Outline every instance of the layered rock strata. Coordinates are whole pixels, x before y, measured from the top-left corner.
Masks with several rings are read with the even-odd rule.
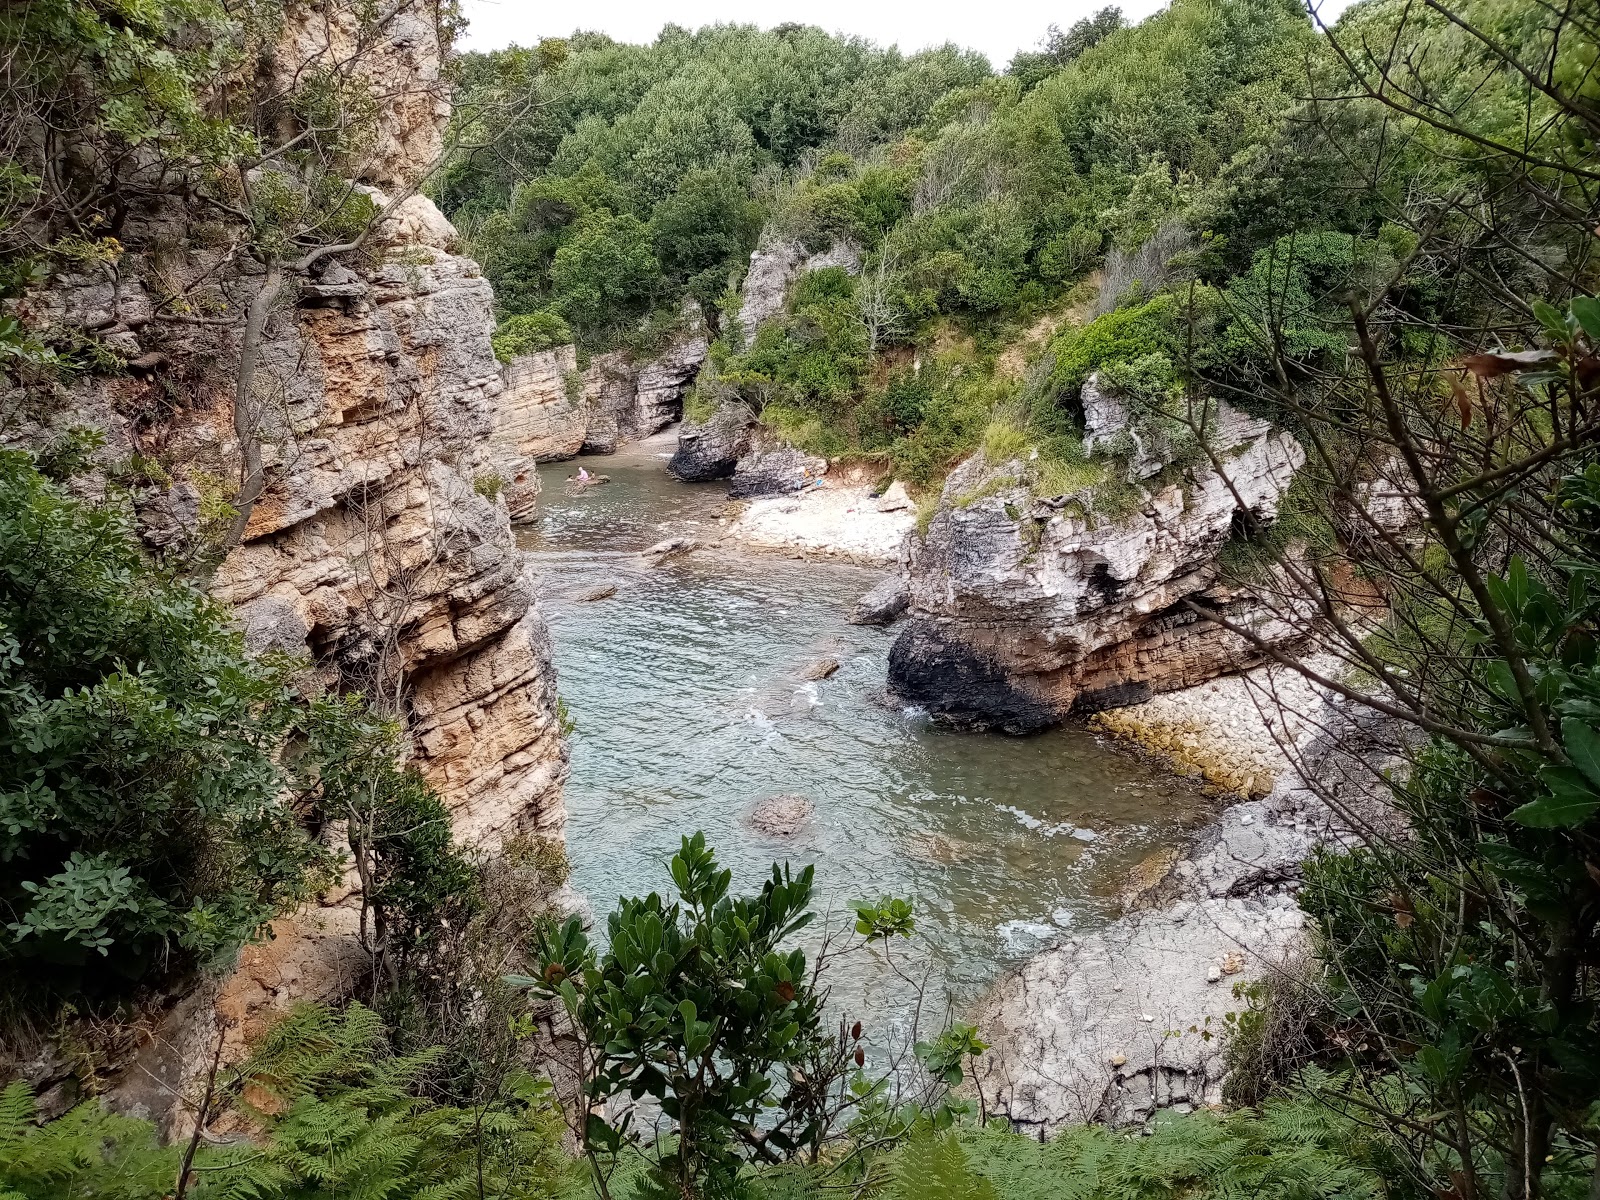
[[[508,500],[527,501],[516,489],[516,456],[504,440],[506,388],[490,345],[492,294],[476,263],[457,254],[456,232],[429,200],[414,194],[397,203],[363,183],[384,216],[358,254],[327,259],[280,294],[263,327],[252,408],[266,478],[236,547],[226,543],[244,455],[232,416],[245,315],[264,284],[265,270],[239,251],[244,236],[218,237],[214,215],[173,198],[129,213],[119,236],[125,253],[97,274],[57,275],[20,307],[28,323],[112,351],[128,369],[76,377],[54,395],[8,397],[27,419],[8,428],[7,439],[37,445],[76,425],[105,432],[104,460],[133,491],[143,536],[159,552],[200,562],[226,549],[211,577],[214,594],[235,606],[250,645],[307,655],[322,687],[359,690],[408,717],[414,760],[450,808],[457,840],[490,855],[510,835],[561,836],[566,765],[547,630],[510,525]],[[313,908],[274,923],[272,940],[245,950],[236,973],[151,1009],[145,1040],[108,1095],[121,1109],[159,1117],[176,1133],[186,1120],[183,1094],[221,1040],[226,1063],[294,1000],[344,998],[370,965],[358,938],[359,895],[347,882]],[[405,193],[442,146],[439,27],[423,0],[388,11],[361,64],[380,110],[373,155],[360,176]],[[342,54],[355,20],[341,5],[290,10],[280,60],[304,65]]]
[[[504,382],[494,439],[503,452],[507,498],[513,521],[527,521],[534,515],[538,490],[536,463],[572,458],[581,453],[606,454],[660,431],[681,416],[684,394],[694,380],[708,352],[705,336],[691,328],[658,356],[642,364],[632,362],[626,352],[616,351],[595,357],[584,371],[578,369],[575,347],[569,345],[516,357],[502,369]]]
[[[1191,603],[1216,613],[1273,643],[1301,637],[1307,613],[1262,601],[1257,591],[1229,586],[1222,578],[1217,555],[1229,537],[1270,523],[1305,454],[1291,436],[1217,402],[1210,438],[1217,458],[1183,469],[1152,469],[1139,443],[1113,464],[1137,490],[1137,506],[1117,516],[1096,512],[1094,491],[1042,496],[1036,464],[1029,460],[990,463],[980,453],[951,473],[925,535],[912,542],[909,557],[910,612],[890,657],[890,683],[899,694],[955,721],[1022,732],[1043,728],[1069,714],[1133,703],[1261,661],[1250,643],[1194,612]],[[1101,419],[1089,421],[1088,438],[1105,437],[1118,414],[1101,408]]]

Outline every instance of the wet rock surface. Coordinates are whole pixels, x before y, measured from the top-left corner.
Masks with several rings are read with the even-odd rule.
[[[755,415],[742,403],[722,405],[708,420],[699,423],[685,422],[679,431],[677,448],[666,468],[674,475],[687,482],[704,482],[727,478],[733,475],[741,458],[750,451],[750,431],[755,422]]]
[[[780,794],[757,801],[746,814],[746,823],[757,832],[769,837],[780,838],[792,837],[802,829],[815,813],[815,804],[806,797],[796,794]]]
[[[886,578],[874,586],[855,603],[849,618],[851,624],[866,625],[889,625],[904,613],[909,604],[909,588],[903,576],[896,574]]]

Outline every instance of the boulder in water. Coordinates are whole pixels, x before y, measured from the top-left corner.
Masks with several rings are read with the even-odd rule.
[[[909,604],[909,590],[907,582],[903,576],[895,575],[882,580],[857,601],[849,618],[850,623],[860,625],[888,625],[904,613]]]
[[[790,837],[797,833],[809,820],[815,811],[815,805],[806,797],[796,794],[779,794],[758,800],[746,815],[746,823],[757,832],[770,837]]]
[[[667,558],[687,553],[699,547],[699,542],[690,537],[680,536],[661,541],[642,551],[642,555],[655,563],[659,563]]]
[[[617,593],[618,587],[614,584],[596,586],[578,594],[575,599],[581,602],[592,602],[614,597]]]
[[[750,431],[755,422],[754,414],[742,403],[723,405],[704,422],[685,421],[678,435],[678,447],[666,466],[670,473],[687,482],[702,482],[726,478],[733,475],[739,460],[750,448]]]
[[[825,657],[809,663],[802,674],[804,679],[811,681],[819,681],[830,677],[840,669],[840,664],[838,660],[830,657]]]

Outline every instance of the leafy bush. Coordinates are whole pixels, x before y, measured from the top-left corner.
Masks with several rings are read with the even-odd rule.
[[[649,228],[631,213],[615,214],[602,209],[579,220],[553,257],[549,271],[554,306],[581,331],[602,331],[625,323],[629,314],[637,314],[657,288],[661,268],[652,250]]]
[[[828,1040],[821,1023],[823,996],[814,989],[802,950],[781,950],[782,942],[811,922],[812,867],[795,875],[777,866],[756,897],[729,897],[731,872],[721,869],[701,833],[686,839],[669,865],[679,899],[669,904],[658,895],[623,900],[608,919],[608,948],[598,957],[576,918],[537,934],[536,975],[519,981],[541,994],[558,998],[598,1057],[584,1086],[595,1106],[624,1094],[653,1096],[677,1128],[677,1146],[658,1163],[663,1178],[685,1193],[721,1195],[734,1184],[746,1154],[792,1151],[826,1133],[803,1076],[791,1072],[825,1053]],[[591,1109],[583,1135],[591,1150],[615,1154],[630,1140],[630,1116],[609,1119]]]
[[[549,349],[572,342],[572,332],[566,321],[558,313],[545,311],[512,316],[501,322],[490,338],[497,360],[508,363],[516,357]]]
[[[1091,374],[1107,364],[1140,361],[1155,351],[1177,352],[1173,324],[1178,309],[1170,296],[1159,296],[1147,302],[1107,313],[1085,326],[1063,332],[1052,344],[1054,364],[1051,380],[1054,387],[1075,396]]]
[[[0,896],[10,915],[0,934],[8,990],[36,992],[83,986],[104,993],[156,975],[223,960],[270,919],[308,894],[329,859],[302,830],[273,756],[298,715],[290,662],[248,659],[227,610],[142,559],[121,511],[78,502],[39,474],[27,454],[0,451],[0,856],[7,864]]]

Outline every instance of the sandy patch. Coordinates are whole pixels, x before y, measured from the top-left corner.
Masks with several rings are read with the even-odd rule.
[[[724,541],[765,549],[788,550],[841,557],[867,565],[889,565],[898,561],[903,543],[916,523],[915,507],[900,484],[893,485],[882,497],[873,498],[868,484],[833,483],[825,478],[821,487],[797,494],[753,499],[727,531]]]

